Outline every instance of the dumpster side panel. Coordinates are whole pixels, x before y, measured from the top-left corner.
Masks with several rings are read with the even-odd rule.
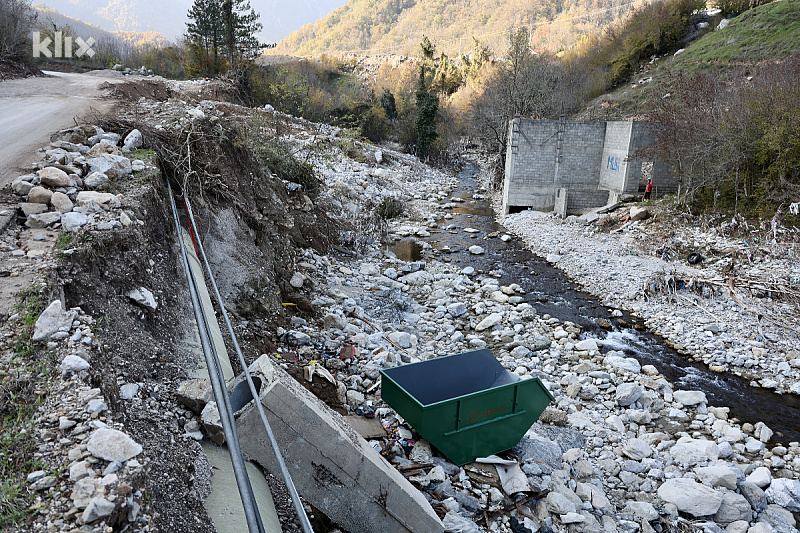
[[[424,405],[407,389],[420,383],[406,378],[413,374],[404,375],[402,384],[397,382],[388,374],[382,371],[382,398],[423,437],[457,465],[463,465],[475,459],[503,451],[515,446],[554,398],[538,378],[519,380],[493,374],[491,378],[495,386],[467,394]],[[418,373],[429,361],[408,366],[417,366],[414,370]],[[426,387],[431,388],[436,381],[428,380]],[[464,388],[460,386],[450,389],[451,393]],[[450,361],[458,361],[457,356],[449,356]],[[474,351],[470,356],[479,355]]]

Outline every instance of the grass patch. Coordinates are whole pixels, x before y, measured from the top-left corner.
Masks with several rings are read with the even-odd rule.
[[[74,238],[74,234],[71,232],[61,232],[58,237],[54,245],[56,250],[63,250],[68,248],[73,245]]]
[[[800,0],[779,0],[747,11],[732,19],[727,27],[721,30],[711,32],[688,47],[685,52],[674,59],[670,66],[674,69],[682,69],[688,72],[722,66],[739,65],[743,63],[753,63],[770,59],[782,59],[800,50]]]
[[[126,155],[130,160],[134,160],[139,159],[146,163],[155,164],[157,160],[157,155],[155,151],[151,149],[137,149]]]
[[[32,512],[29,508],[31,497],[27,492],[26,475],[43,467],[34,457],[35,445],[33,417],[42,400],[43,383],[50,379],[51,362],[45,356],[39,360],[31,337],[35,323],[46,305],[45,286],[36,286],[18,294],[19,299],[15,309],[20,314],[20,327],[14,345],[14,355],[5,368],[0,369],[0,481],[0,531],[19,525],[28,519]]]

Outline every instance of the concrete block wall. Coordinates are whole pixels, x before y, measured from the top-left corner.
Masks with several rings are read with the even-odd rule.
[[[555,155],[558,126],[558,121],[534,120],[522,120],[515,118],[511,123],[509,135],[510,141],[506,159],[506,178],[504,182],[503,205],[504,212],[508,213],[511,207],[530,207],[537,210],[552,210],[555,200],[554,174],[555,168]]]
[[[658,194],[676,192],[678,188],[678,180],[671,165],[663,161],[653,161],[652,177]],[[641,122],[633,122],[632,137],[630,152],[632,154],[641,149],[653,143],[657,140],[653,123]],[[623,192],[630,193],[636,193],[638,190],[638,185],[641,180],[641,167],[645,159],[636,159],[631,162],[631,169],[637,173],[632,175],[629,178],[628,188]]]
[[[583,211],[604,206],[608,204],[610,191],[601,189],[577,189],[573,188],[568,191],[566,211],[568,214],[578,211]]]
[[[560,161],[556,164],[559,120],[520,120],[517,116],[510,125],[503,196],[503,211],[507,214],[516,207],[547,211],[553,210],[558,200],[568,212],[604,206],[610,198],[615,198],[622,194],[636,194],[639,189],[644,159],[631,159],[632,154],[656,140],[650,123],[625,121],[613,122],[569,121],[565,122]],[[675,192],[678,184],[670,166],[660,161],[654,161],[652,173],[657,193]],[[565,198],[556,199],[556,191],[560,188],[570,189]]]
[[[565,126],[561,161],[558,165],[557,187],[589,187],[596,188],[598,184],[597,162],[603,151],[606,124],[602,122],[590,121],[567,121]],[[558,121],[552,121],[557,135]]]
[[[627,158],[629,157],[634,123],[629,121],[607,122],[604,148],[599,163],[599,187],[618,193],[625,192],[627,182],[635,164],[629,164]]]

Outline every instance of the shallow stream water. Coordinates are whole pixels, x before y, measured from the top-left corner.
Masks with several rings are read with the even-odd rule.
[[[800,441],[800,398],[793,395],[780,395],[766,389],[751,387],[748,380],[732,374],[717,374],[702,364],[694,362],[665,345],[659,336],[632,327],[639,321],[627,313],[617,318],[595,297],[579,290],[563,273],[532,253],[517,238],[504,243],[499,237],[506,229],[494,221],[494,213],[489,200],[478,193],[480,188],[476,180],[477,168],[468,164],[459,175],[459,184],[451,196],[465,200],[449,211],[454,219],[438,221],[439,228],[430,229],[431,236],[421,240],[429,243],[439,259],[445,258],[456,264],[473,267],[478,271],[498,273],[501,284],[517,283],[526,291],[525,298],[540,315],[548,314],[562,321],[570,321],[583,327],[586,336],[602,340],[602,351],[618,350],[640,361],[642,365],[651,364],[672,383],[675,389],[705,391],[710,405],[730,408],[730,417],[754,424],[761,420],[775,433],[772,444]],[[389,248],[401,259],[411,261],[424,257],[422,247],[411,238],[394,244]],[[486,254],[479,256],[469,254],[468,247],[478,245],[484,248]],[[612,324],[610,331],[597,326],[600,318]],[[468,233],[462,230],[468,227],[478,229],[479,233]],[[453,253],[439,253],[448,246]],[[495,233],[495,238],[482,238]]]

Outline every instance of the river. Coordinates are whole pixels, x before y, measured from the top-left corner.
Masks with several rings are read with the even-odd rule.
[[[489,200],[478,192],[480,187],[476,180],[478,168],[468,163],[459,174],[459,183],[451,197],[464,199],[448,212],[454,214],[452,219],[438,221],[438,228],[429,229],[432,236],[422,239],[433,247],[427,252],[411,238],[394,244],[389,248],[403,260],[415,260],[427,254],[481,271],[498,275],[502,284],[518,283],[526,292],[525,298],[540,315],[548,314],[562,321],[569,321],[584,327],[582,337],[596,338],[603,343],[602,352],[617,350],[637,359],[642,365],[651,364],[670,381],[675,389],[704,391],[710,405],[730,408],[729,416],[754,424],[762,420],[774,432],[773,441],[785,444],[800,440],[800,398],[793,395],[781,395],[766,389],[751,387],[748,380],[732,374],[719,374],[666,346],[660,337],[645,330],[640,326],[641,320],[626,313],[617,318],[595,297],[582,291],[561,272],[525,248],[524,243],[516,239],[505,242],[499,238],[506,229],[497,223]],[[486,254],[479,256],[470,254],[466,249],[476,244],[484,248]],[[611,329],[603,329],[597,325],[600,318],[612,324]],[[468,226],[480,231],[472,234],[462,230]],[[452,253],[442,253],[448,247]]]

